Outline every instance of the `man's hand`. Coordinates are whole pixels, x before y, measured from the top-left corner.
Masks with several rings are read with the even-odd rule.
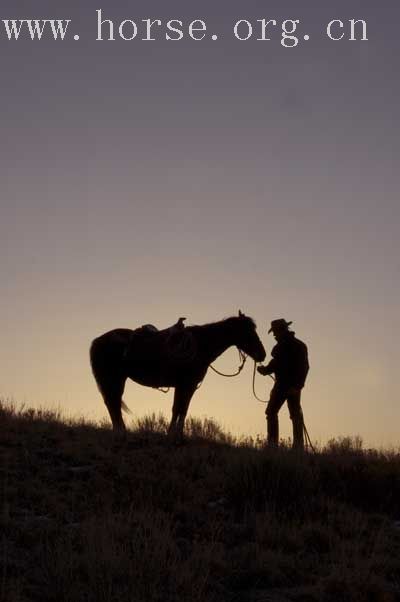
[[[270,373],[269,369],[265,366],[258,366],[257,368],[257,372],[264,376],[270,374]]]

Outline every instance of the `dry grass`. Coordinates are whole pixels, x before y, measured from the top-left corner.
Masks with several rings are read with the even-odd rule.
[[[165,435],[166,424],[162,417],[151,416],[137,421],[124,440],[116,437],[108,427],[64,419],[58,414],[0,404],[0,531],[0,599],[5,602],[192,602],[291,602],[394,602],[400,600],[400,454],[363,449],[359,439],[332,441],[316,455],[297,455],[284,448],[273,452],[261,449],[259,442],[237,441],[210,420],[188,420],[187,443],[179,447],[168,444]]]

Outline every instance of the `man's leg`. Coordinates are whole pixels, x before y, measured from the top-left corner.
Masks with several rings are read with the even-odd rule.
[[[275,384],[270,394],[270,398],[266,409],[267,427],[267,444],[270,446],[278,446],[279,440],[279,430],[278,413],[286,399],[285,392]]]
[[[304,450],[304,426],[303,415],[301,407],[301,393],[299,390],[298,392],[289,394],[287,400],[289,409],[290,417],[292,421],[293,431],[293,448]]]

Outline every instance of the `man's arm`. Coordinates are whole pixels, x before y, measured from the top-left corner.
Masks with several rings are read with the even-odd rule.
[[[260,374],[265,376],[268,375],[272,374],[275,370],[275,360],[273,359],[266,365],[268,366],[261,366],[257,367],[257,370]]]

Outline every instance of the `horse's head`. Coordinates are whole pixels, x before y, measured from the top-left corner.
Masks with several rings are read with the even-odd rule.
[[[238,348],[257,362],[261,362],[265,359],[266,355],[265,349],[256,331],[256,325],[252,318],[248,317],[239,310],[239,316],[235,320],[237,323],[237,330],[236,341],[235,343]]]

